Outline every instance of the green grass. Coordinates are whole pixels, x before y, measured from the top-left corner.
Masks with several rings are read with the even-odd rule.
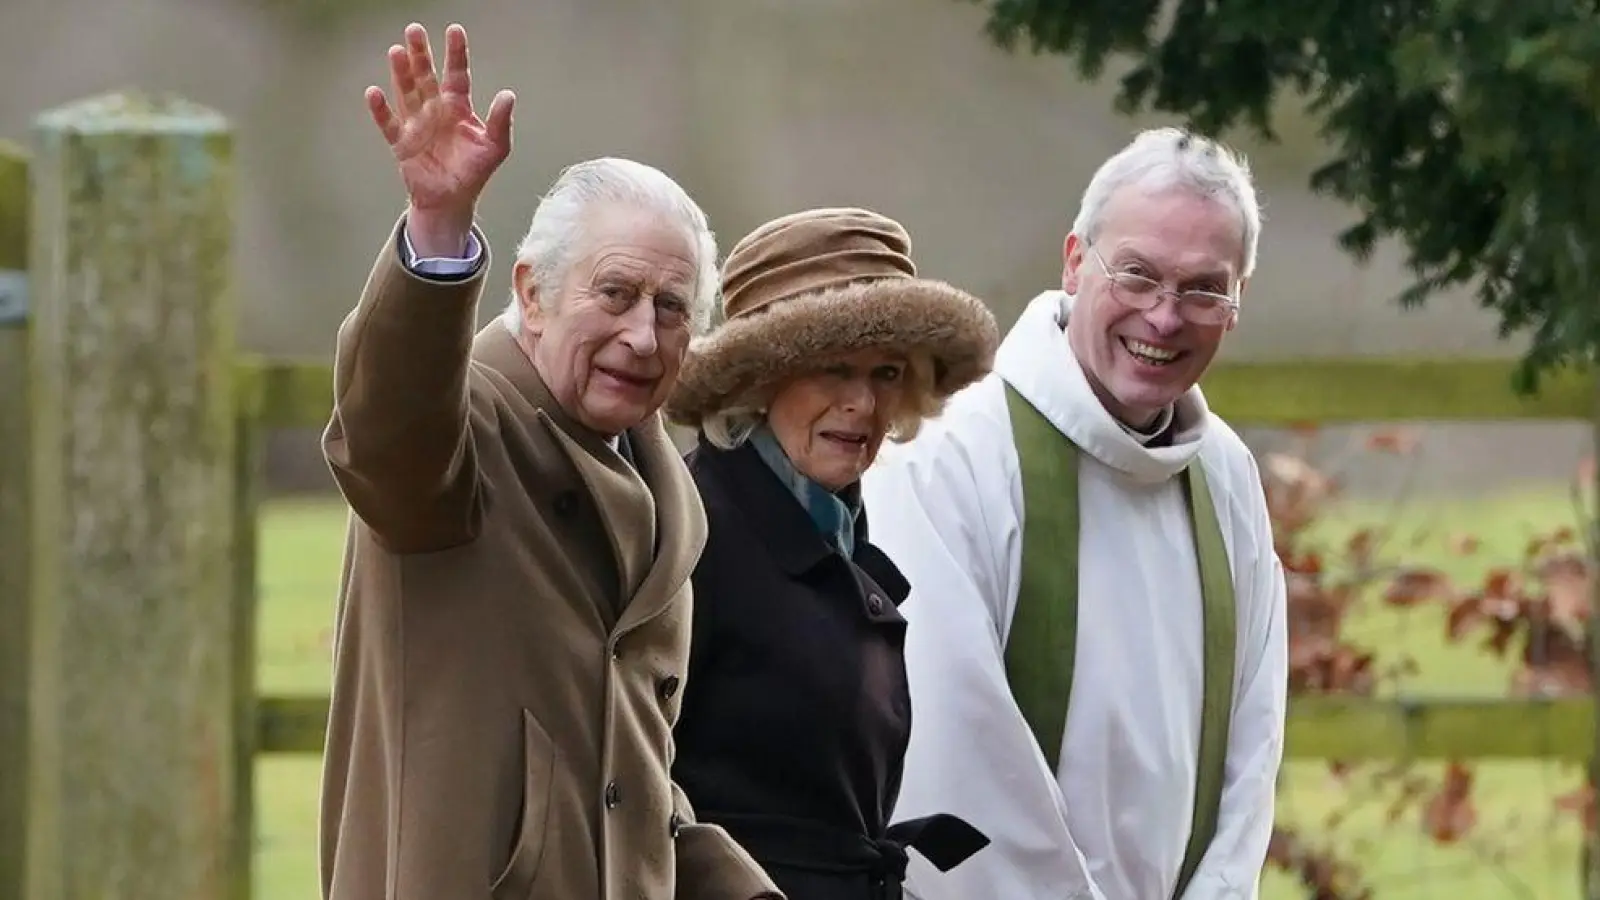
[[[1443,849],[1421,834],[1414,810],[1393,823],[1386,821],[1384,798],[1361,800],[1362,780],[1350,788],[1337,786],[1322,764],[1296,763],[1287,767],[1280,796],[1280,822],[1307,826],[1306,834],[1325,840],[1360,861],[1380,900],[1505,900],[1515,897],[1548,900],[1577,896],[1578,831],[1571,819],[1555,815],[1551,798],[1578,785],[1576,772],[1541,763],[1495,763],[1477,767],[1477,830],[1458,846]],[[329,640],[343,544],[343,508],[325,501],[279,501],[264,509],[261,557],[260,676],[263,693],[327,691]],[[1569,498],[1553,491],[1512,494],[1469,503],[1435,503],[1397,511],[1377,506],[1344,508],[1320,530],[1332,540],[1366,523],[1395,521],[1406,561],[1437,564],[1459,579],[1478,579],[1489,565],[1516,560],[1532,534],[1577,521]],[[317,896],[316,821],[319,763],[315,757],[265,757],[257,767],[257,900],[304,900]],[[1363,608],[1354,616],[1346,633],[1382,651],[1382,659],[1414,656],[1421,670],[1402,685],[1408,693],[1504,694],[1509,669],[1469,646],[1452,646],[1443,639],[1441,613],[1429,609],[1402,615],[1383,608]],[[1307,895],[1282,876],[1270,873],[1265,883],[1264,900],[1299,900]],[[1477,555],[1462,557],[1448,551],[1448,540],[1457,533],[1473,533],[1483,542]],[[1329,815],[1348,808],[1349,814],[1330,826]]]

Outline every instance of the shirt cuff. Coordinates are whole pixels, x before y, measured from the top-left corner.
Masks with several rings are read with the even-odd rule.
[[[474,231],[468,234],[466,254],[461,258],[441,257],[418,258],[404,225],[402,224],[399,245],[402,264],[415,275],[448,280],[457,280],[474,274],[482,262],[482,247]]]

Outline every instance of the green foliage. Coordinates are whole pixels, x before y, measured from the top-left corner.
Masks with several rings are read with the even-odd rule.
[[[1208,135],[1242,127],[1273,141],[1272,106],[1280,91],[1301,95],[1333,158],[1311,175],[1313,189],[1353,204],[1362,218],[1339,236],[1342,247],[1363,261],[1386,236],[1402,240],[1414,281],[1398,298],[1403,305],[1418,306],[1442,289],[1465,285],[1501,319],[1501,335],[1526,334],[1532,342],[1518,374],[1518,388],[1534,390],[1540,374],[1563,364],[1600,361],[1600,67],[1600,19],[1595,0],[1330,0],[1302,3],[1262,0],[977,0],[989,9],[988,32],[1008,51],[1026,39],[1033,52],[1069,54],[1085,78],[1098,79],[1112,56],[1130,58],[1133,68],[1120,78],[1119,110],[1173,114]]]

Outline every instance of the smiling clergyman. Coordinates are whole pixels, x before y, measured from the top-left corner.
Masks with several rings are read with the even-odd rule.
[[[907,654],[914,722],[898,816],[948,810],[991,837],[990,848],[947,874],[913,859],[907,888],[921,900],[1254,898],[1270,835],[1282,742],[1286,679],[1285,588],[1254,458],[1235,433],[1210,411],[1196,384],[1239,319],[1240,299],[1254,267],[1261,217],[1244,162],[1221,145],[1172,129],[1145,132],[1104,164],[1090,182],[1065,245],[1062,290],[1044,292],[1029,304],[999,349],[993,374],[964,391],[908,445],[889,447],[862,480],[876,540],[909,579]]]

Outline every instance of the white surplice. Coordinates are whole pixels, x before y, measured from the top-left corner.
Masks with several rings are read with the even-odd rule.
[[[1192,459],[1205,467],[1229,556],[1237,605],[1236,679],[1219,830],[1183,900],[1253,900],[1268,845],[1282,745],[1287,673],[1285,585],[1254,457],[1230,427],[1210,413],[1198,387],[1177,401],[1172,444],[1147,448],[1098,402],[1062,331],[1072,298],[1054,290],[1035,298],[1005,337],[992,375],[954,397],[945,412],[908,445],[889,445],[862,482],[872,539],[899,565],[913,586],[905,607],[914,727],[896,820],[943,811],[961,815],[994,842],[950,873],[940,873],[914,854],[907,890],[919,900],[1164,900],[1172,896],[1189,833],[1194,801],[1202,694],[1202,600],[1191,526],[1180,473]],[[1058,770],[1051,772],[1006,684],[1003,657],[1020,581],[1024,502],[1051,502],[1050,498],[1024,497],[1003,383],[1009,383],[1085,451],[1080,467],[1079,620],[1075,672]]]

